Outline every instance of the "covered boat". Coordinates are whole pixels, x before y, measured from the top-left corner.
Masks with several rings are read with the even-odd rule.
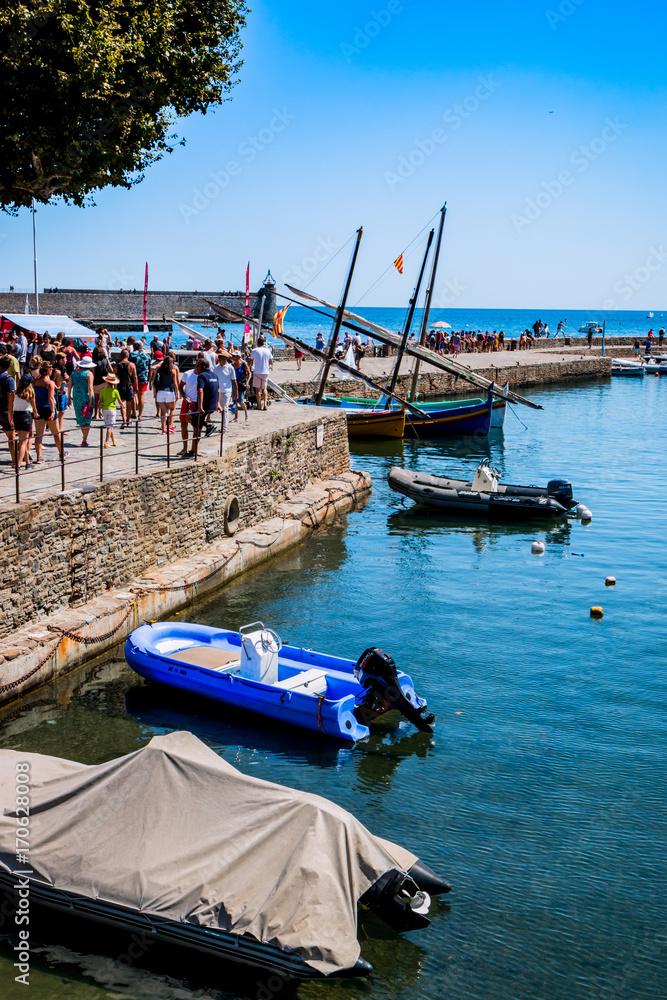
[[[421,505],[437,508],[457,514],[462,513],[502,520],[512,519],[525,520],[564,517],[572,507],[587,511],[573,499],[571,484],[567,480],[559,479],[551,480],[546,487],[500,484],[500,473],[481,462],[472,481],[467,481],[435,476],[396,467],[392,468],[388,477],[389,487]]]
[[[81,918],[99,927],[102,941],[108,927],[147,936],[149,940],[277,973],[282,980],[368,973],[372,967],[361,958],[357,934],[357,902],[364,902],[399,931],[427,927],[430,894],[448,891],[449,885],[404,848],[374,836],[349,812],[321,797],[242,774],[189,732],[175,732],[153,738],[144,748],[101,764],[89,765],[35,753],[0,750],[0,886],[9,894],[29,894],[30,907]],[[26,808],[17,803],[17,788],[29,788],[29,857],[17,861],[17,832],[28,826]]]
[[[624,361],[613,359],[611,371],[612,376],[637,377],[643,377],[645,373],[645,367],[641,362]]]
[[[355,742],[369,735],[369,722],[390,709],[397,709],[420,730],[433,731],[434,716],[426,714],[427,703],[417,695],[411,678],[397,668],[392,658],[374,646],[366,650],[357,662],[308,649],[284,645],[277,633],[258,622],[243,627],[237,632],[202,625],[177,622],[154,622],[135,629],[125,642],[125,656],[131,667],[142,676],[202,696],[344,741]]]

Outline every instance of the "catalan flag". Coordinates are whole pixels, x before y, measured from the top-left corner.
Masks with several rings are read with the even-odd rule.
[[[272,329],[272,334],[274,338],[283,336],[283,322],[286,311],[290,308],[291,303],[290,303],[279,310],[275,316]]]
[[[403,274],[403,254],[400,254],[393,263],[396,268],[399,272],[399,273]]]

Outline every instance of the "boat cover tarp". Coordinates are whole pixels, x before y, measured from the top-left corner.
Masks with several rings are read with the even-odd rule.
[[[26,332],[33,331],[41,335],[47,332],[53,337],[61,332],[70,337],[78,337],[86,339],[95,339],[95,331],[64,315],[26,314],[2,314],[0,317],[3,329],[7,329],[7,323]]]
[[[360,954],[356,933],[357,900],[386,870],[410,868],[417,856],[373,835],[348,812],[324,798],[240,773],[189,732],[176,732],[153,738],[145,748],[102,764],[88,765],[39,754],[0,750],[0,866],[7,871],[17,871],[14,806],[18,761],[30,763],[30,863],[34,877],[63,890],[129,907],[145,913],[242,934],[299,954],[310,966],[325,974],[353,966]]]

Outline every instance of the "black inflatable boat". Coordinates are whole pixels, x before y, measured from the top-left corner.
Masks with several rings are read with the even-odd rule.
[[[501,484],[499,473],[481,462],[472,481],[459,480],[425,474],[396,467],[392,468],[388,477],[389,487],[423,506],[434,507],[457,514],[464,513],[496,520],[517,520],[550,519],[564,517],[574,508],[579,516],[590,518],[590,512],[573,499],[571,482],[561,479],[551,480],[545,487]]]

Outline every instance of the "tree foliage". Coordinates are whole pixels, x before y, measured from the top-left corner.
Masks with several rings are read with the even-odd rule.
[[[177,117],[205,111],[225,100],[236,82],[240,65],[240,28],[245,24],[246,0],[4,0],[0,4],[0,206],[12,214],[35,199],[43,203],[55,196],[82,206],[93,191],[110,185],[127,188],[140,181],[146,168],[173,150],[179,138],[172,133]]]

